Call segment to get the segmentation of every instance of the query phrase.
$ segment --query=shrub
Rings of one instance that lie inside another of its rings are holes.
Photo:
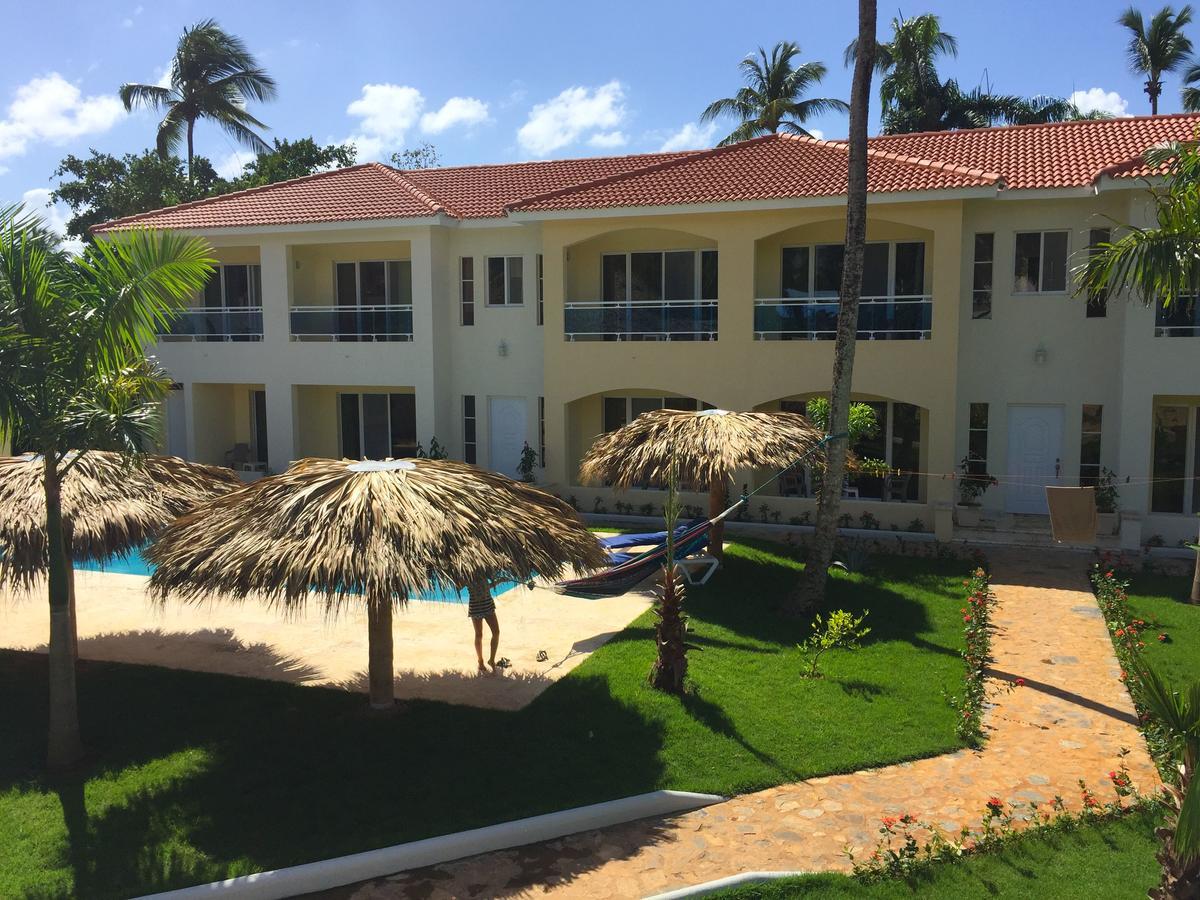
[[[826,622],[819,613],[812,622],[813,633],[798,647],[805,658],[808,668],[803,677],[814,678],[821,677],[818,668],[819,658],[828,650],[836,648],[852,650],[860,646],[859,641],[869,633],[871,629],[862,625],[869,611],[856,618],[846,610],[837,610],[830,614]]]

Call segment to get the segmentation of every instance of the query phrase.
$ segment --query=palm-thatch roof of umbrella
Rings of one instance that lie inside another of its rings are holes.
[[[596,438],[580,465],[580,479],[585,483],[608,483],[620,490],[643,483],[666,484],[673,469],[680,481],[705,488],[710,494],[710,518],[724,511],[727,487],[735,471],[754,468],[786,469],[819,447],[825,436],[803,416],[788,412],[741,412],[713,409],[699,411],[661,409],[644,412],[627,425]],[[720,557],[723,522],[715,523],[710,543],[713,554]]]
[[[358,462],[312,458],[296,462],[285,473],[259,480],[243,490],[201,506],[166,529],[148,555],[156,567],[150,583],[151,594],[164,601],[171,593],[192,601],[218,597],[240,600],[254,593],[270,604],[296,611],[315,599],[332,615],[348,602],[367,604],[370,646],[369,682],[372,706],[387,707],[393,702],[392,607],[435,586],[481,591],[501,579],[557,578],[570,568],[594,569],[607,563],[602,547],[567,504],[532,486],[455,461],[425,459]]]
[[[200,503],[243,486],[233,470],[193,463],[174,457],[151,455],[133,457],[110,451],[88,451],[72,463],[62,485],[63,524],[68,558],[73,562],[97,561],[138,548],[159,533],[168,523]],[[44,462],[40,456],[0,457],[0,583],[25,590],[44,576],[48,565],[44,485]]]

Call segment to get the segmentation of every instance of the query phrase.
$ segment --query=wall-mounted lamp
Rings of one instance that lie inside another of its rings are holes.
[[[509,348],[507,342],[503,340],[501,340],[498,346],[498,355],[501,357],[508,357]]]
[[[295,260],[294,262],[294,266],[295,270],[300,270],[301,266],[301,264],[300,260]]]
[[[1039,343],[1033,354],[1033,357],[1035,364],[1040,366],[1046,364],[1048,357],[1048,352],[1043,343]]]

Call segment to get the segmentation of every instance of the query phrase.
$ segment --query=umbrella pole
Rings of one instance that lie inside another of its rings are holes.
[[[392,610],[391,597],[373,597],[368,602],[369,656],[369,701],[372,709],[391,709],[394,704],[394,680]]]
[[[709,501],[709,518],[714,519],[725,510],[725,479],[716,479],[710,484]],[[719,563],[723,562],[723,545],[724,519],[715,523],[711,528],[709,544],[709,552]]]

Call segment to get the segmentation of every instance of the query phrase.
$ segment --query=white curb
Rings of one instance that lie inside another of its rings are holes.
[[[769,872],[760,871],[756,872],[747,872],[696,885],[690,886],[651,896],[645,900],[679,900],[679,898],[687,898],[707,896],[729,888],[752,884],[757,884],[809,874],[801,871]]]
[[[488,852],[530,844],[649,817],[668,815],[722,802],[727,798],[716,795],[663,790],[571,809],[278,870],[269,871],[152,895],[157,900],[188,900],[212,897],[247,898],[274,900],[327,889]]]

